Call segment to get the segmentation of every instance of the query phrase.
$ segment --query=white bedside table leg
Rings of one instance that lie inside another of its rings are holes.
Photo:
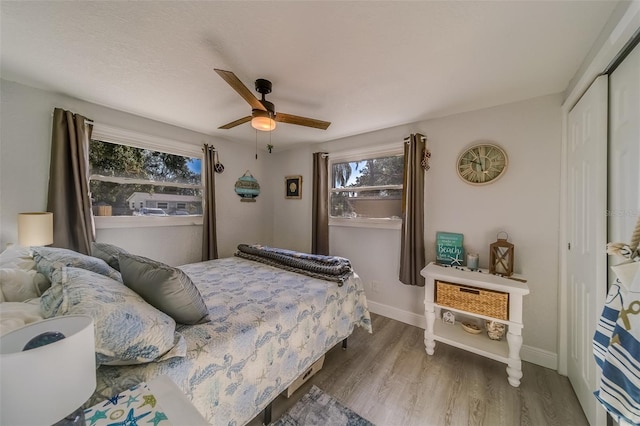
[[[435,315],[435,308],[433,304],[427,304],[425,309],[426,323],[426,327],[424,335],[425,336],[424,340],[426,351],[428,355],[433,355],[435,347],[434,331]]]
[[[520,329],[513,330],[511,329],[517,327],[510,326],[507,335],[507,340],[509,348],[509,358],[507,363],[508,365],[506,369],[508,376],[508,380],[511,385],[515,387],[519,387],[521,379],[523,375],[522,370],[522,365],[520,355],[520,351],[523,341]]]

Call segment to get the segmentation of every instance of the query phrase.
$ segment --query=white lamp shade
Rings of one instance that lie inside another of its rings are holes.
[[[94,392],[96,386],[95,347],[93,322],[92,318],[86,316],[70,315],[50,319],[30,324],[0,337],[0,425],[51,425],[61,420],[82,406]],[[21,349],[34,337],[46,331],[64,333],[65,338],[49,344],[25,351]]]
[[[18,243],[23,246],[45,246],[53,243],[53,213],[49,212],[28,212],[26,213],[19,213],[18,218]]]

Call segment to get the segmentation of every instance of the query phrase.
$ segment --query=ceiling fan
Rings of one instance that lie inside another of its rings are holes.
[[[255,90],[262,95],[262,99],[256,98],[251,92],[238,78],[233,72],[219,69],[214,69],[252,108],[252,114],[236,120],[219,127],[219,129],[230,129],[244,123],[251,121],[252,127],[262,131],[270,131],[276,128],[276,122],[279,122],[298,125],[326,130],[331,123],[324,121],[280,112],[276,113],[274,104],[265,99],[265,95],[271,93],[272,89],[272,83],[265,79],[257,79],[255,82]]]

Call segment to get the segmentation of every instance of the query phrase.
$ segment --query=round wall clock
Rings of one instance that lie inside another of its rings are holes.
[[[495,181],[504,174],[508,163],[508,159],[505,151],[501,148],[492,144],[478,144],[465,149],[459,156],[457,162],[457,172],[460,178],[469,184],[478,185],[488,184]]]

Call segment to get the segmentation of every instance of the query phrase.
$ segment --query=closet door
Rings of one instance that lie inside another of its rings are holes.
[[[614,71],[610,77],[610,119],[609,166],[608,241],[613,242],[629,242],[640,212],[640,43],[635,48]],[[619,263],[620,259],[611,258],[612,264]]]
[[[597,322],[605,299],[607,278],[606,267],[606,228],[607,148],[607,76],[600,76],[595,81],[570,112],[568,119],[568,215],[567,220],[569,235],[567,258],[568,334],[568,347],[567,370],[568,376],[589,423],[593,426],[606,424],[605,413],[592,394],[600,380],[592,352],[592,340]]]

